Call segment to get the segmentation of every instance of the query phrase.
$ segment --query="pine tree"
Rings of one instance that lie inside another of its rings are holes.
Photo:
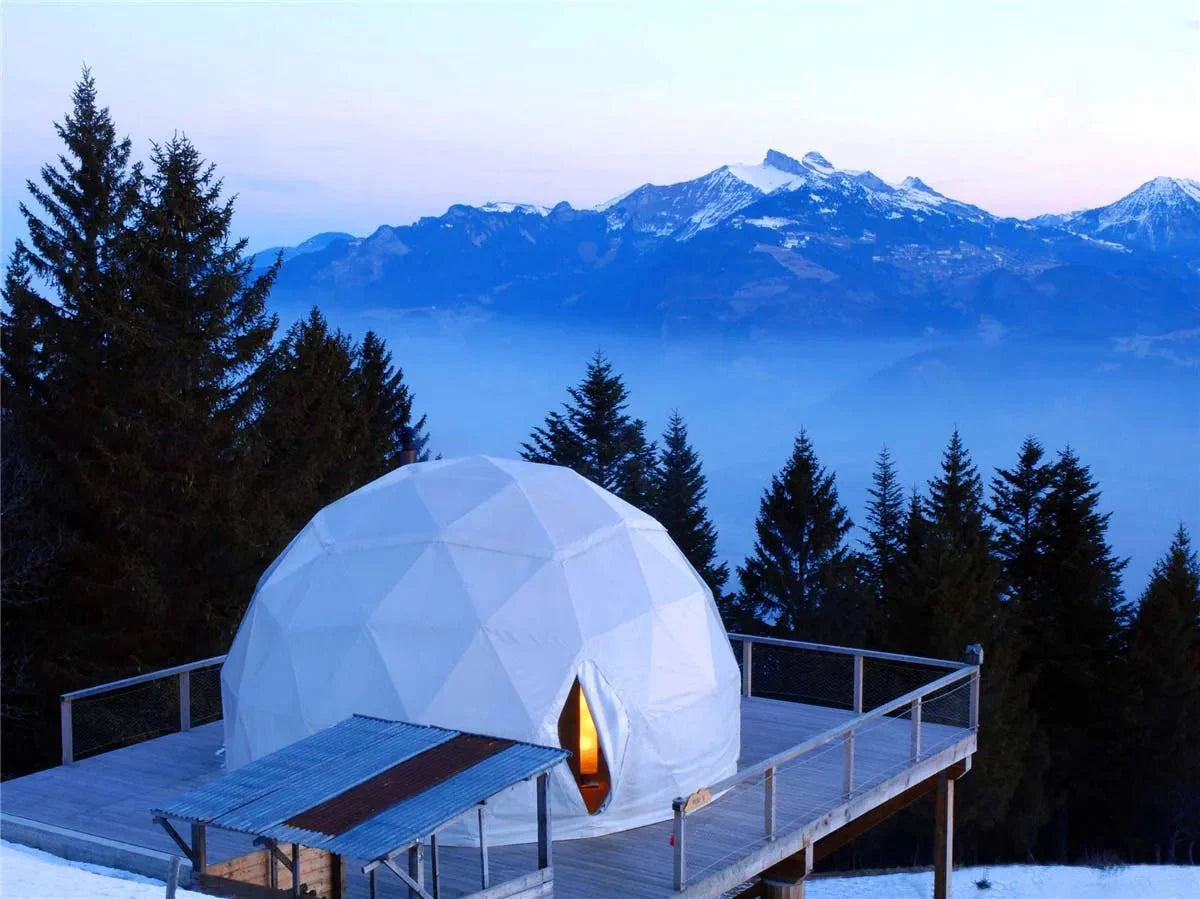
[[[717,533],[704,502],[708,488],[699,457],[688,441],[687,425],[678,412],[674,412],[664,433],[654,480],[653,495],[655,499],[652,514],[665,527],[672,538],[712,590],[719,603],[728,577],[728,565],[717,562],[716,551]]]
[[[1043,573],[1028,608],[1031,623],[1029,652],[1039,661],[1038,676],[1031,693],[1032,703],[1048,741],[1051,756],[1048,797],[1055,823],[1049,844],[1056,858],[1065,861],[1084,851],[1101,848],[1106,835],[1096,823],[1111,819],[1112,808],[1107,799],[1116,793],[1115,773],[1095,746],[1116,744],[1120,732],[1118,690],[1122,680],[1117,666],[1121,617],[1120,574],[1126,563],[1116,558],[1107,542],[1108,514],[1099,512],[1100,492],[1088,469],[1070,448],[1061,451],[1053,465],[1050,488],[1043,505],[1046,534]]]
[[[522,444],[522,457],[529,461],[561,465],[572,469],[641,509],[653,508],[653,487],[656,447],[645,438],[645,422],[631,417],[626,412],[629,395],[621,377],[603,355],[598,351],[590,361],[584,378],[577,386],[569,387],[570,402],[564,403],[562,411],[550,411],[541,426],[534,429],[528,442]]]
[[[988,509],[996,530],[995,548],[1001,564],[1002,594],[1007,603],[1003,615],[1019,658],[1019,670],[1029,683],[1036,683],[1040,665],[1035,649],[1038,643],[1034,609],[1045,584],[1047,531],[1045,505],[1053,475],[1052,466],[1044,462],[1044,448],[1031,435],[1021,444],[1016,465],[1011,469],[998,469],[992,480],[992,501]],[[1050,813],[1045,780],[1049,759],[1048,737],[1034,714],[1026,765],[1009,813],[1012,850],[1029,858]]]
[[[253,427],[257,468],[253,491],[257,501],[257,565],[260,572],[311,517],[325,505],[359,487],[358,460],[368,447],[368,430],[360,398],[360,376],[355,366],[356,350],[350,338],[339,330],[331,329],[324,315],[315,306],[306,318],[293,324],[256,376],[260,413]]]
[[[144,595],[143,615],[180,623],[189,612],[197,617],[177,650],[161,641],[172,654],[192,653],[205,634],[212,651],[221,648],[240,617],[250,585],[246,573],[249,506],[255,501],[245,490],[246,452],[245,428],[254,400],[249,378],[265,360],[277,322],[265,309],[279,263],[256,277],[246,256],[246,241],[231,238],[234,200],[222,197],[223,183],[189,140],[179,136],[152,148],[149,174],[143,179],[138,214],[122,260],[127,288],[127,328],[116,329],[111,345],[120,362],[105,382],[109,396],[106,414],[113,427],[102,440],[105,461],[91,477],[105,505],[122,510],[122,521],[106,530],[126,536],[127,556],[146,560],[139,589]]]
[[[786,466],[776,474],[761,500],[753,552],[738,571],[745,605],[763,625],[779,635],[809,640],[856,642],[862,638],[861,597],[858,559],[850,552],[845,539],[853,523],[839,501],[835,477],[820,464],[806,432],[800,431]]]
[[[1129,712],[1127,732],[1131,738],[1127,763],[1141,772],[1131,793],[1131,806],[1137,810],[1137,832],[1154,850],[1151,857],[1175,864],[1177,846],[1189,840],[1194,843],[1200,828],[1200,682],[1200,565],[1186,529],[1180,525],[1165,556],[1156,564],[1149,583],[1132,618],[1129,637]]]
[[[366,421],[366,447],[361,456],[362,469],[357,479],[365,483],[399,466],[401,452],[406,449],[416,450],[419,461],[427,461],[429,436],[426,432],[426,415],[413,420],[413,395],[404,380],[403,370],[392,363],[392,355],[385,343],[374,331],[367,331],[358,350],[356,368],[358,379],[357,391]]]
[[[981,732],[976,771],[964,789],[961,817],[966,845],[1006,838],[1003,828],[1023,776],[1033,729],[1027,702],[1028,679],[1019,672],[1020,642],[1001,602],[1001,573],[985,512],[982,481],[957,429],[943,452],[940,475],[930,482],[928,497],[921,501],[914,495],[906,522],[904,574],[890,621],[894,633],[903,635],[904,652],[944,658],[960,658],[968,644],[981,643],[986,651],[981,690]]]
[[[890,452],[885,446],[879,453],[872,479],[866,513],[867,524],[866,557],[871,580],[871,606],[866,612],[868,642],[877,643],[887,631],[888,611],[892,595],[899,587],[904,556],[905,532],[905,515],[903,493]]]
[[[1010,600],[1027,603],[1032,602],[1044,569],[1045,533],[1044,506],[1052,479],[1052,467],[1043,462],[1044,448],[1031,436],[1026,438],[1020,449],[1017,466],[1010,470],[998,469],[992,481],[993,498],[989,511],[997,527],[996,546],[1002,562],[1006,594]]]
[[[136,209],[139,168],[129,165],[131,142],[118,138],[108,110],[99,106],[93,77],[85,69],[72,94],[72,109],[55,128],[63,146],[56,162],[41,167],[40,183],[26,182],[32,202],[20,204],[30,242],[18,242],[5,277],[2,356],[5,474],[9,487],[20,483],[19,507],[27,512],[5,523],[3,567],[23,572],[20,594],[37,605],[17,612],[6,603],[5,634],[4,692],[3,754],[7,773],[45,754],[54,738],[51,727],[26,726],[39,720],[49,722],[54,694],[79,685],[83,679],[112,674],[115,654],[104,641],[93,641],[94,654],[75,640],[76,634],[105,614],[100,596],[107,586],[103,580],[68,589],[68,583],[83,553],[94,507],[81,476],[81,466],[96,458],[95,438],[106,426],[101,375],[115,364],[109,345],[124,296],[119,247]],[[13,662],[36,649],[39,665],[21,666]],[[127,632],[134,616],[123,616],[122,625]]]

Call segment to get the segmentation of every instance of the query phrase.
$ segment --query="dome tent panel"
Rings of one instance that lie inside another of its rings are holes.
[[[710,593],[657,522],[573,472],[556,466],[477,457],[406,465],[320,511],[261,581],[222,675],[228,764],[233,767],[358,712],[542,743],[558,743],[560,714],[577,678],[582,686],[611,781],[608,801],[590,816],[569,771],[556,772],[550,789],[557,837],[596,835],[669,818],[671,799],[734,772],[738,753],[740,676]],[[498,844],[533,839],[534,790],[516,788],[496,802],[489,815],[489,839]],[[290,690],[262,689],[264,672],[292,672]],[[469,826],[446,832],[447,844],[471,837]]]

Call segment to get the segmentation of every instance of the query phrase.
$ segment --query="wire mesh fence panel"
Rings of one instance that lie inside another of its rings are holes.
[[[899,662],[865,657],[863,672],[863,711],[869,711],[920,688],[946,674],[946,668],[915,663]]]
[[[192,671],[190,675],[191,724],[195,726],[218,720],[222,718],[222,703],[220,679],[220,667],[214,666]]]
[[[752,650],[753,695],[834,708],[851,709],[853,704],[854,663],[853,656],[771,644],[756,644]]]
[[[170,677],[115,690],[97,696],[74,700],[72,714],[74,757],[78,759],[128,745],[179,730],[179,690],[177,678]]]

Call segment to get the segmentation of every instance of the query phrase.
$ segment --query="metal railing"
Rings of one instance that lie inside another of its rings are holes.
[[[847,707],[855,716],[804,741],[672,803],[674,826],[672,837],[674,888],[681,892],[687,884],[687,818],[737,789],[761,781],[763,792],[763,842],[772,843],[778,834],[777,799],[781,770],[840,740],[842,744],[842,795],[848,800],[859,786],[855,769],[855,737],[886,718],[905,717],[910,718],[908,762],[915,765],[922,757],[922,727],[927,702],[942,701],[963,689],[966,694],[964,728],[972,732],[978,730],[980,669],[983,657],[982,647],[969,645],[963,662],[731,633],[729,638],[740,651],[743,697],[755,696],[755,645],[850,658],[850,676],[846,678],[849,695],[844,698],[827,695],[813,704]],[[899,694],[872,705],[869,711],[864,711],[865,664],[869,660],[885,664],[911,666],[916,670],[932,668],[949,672]],[[765,694],[778,694],[778,689],[767,689]],[[792,683],[784,693],[798,689]]]
[[[60,700],[62,765],[72,765],[76,760],[75,737],[75,706],[77,702],[122,694],[132,688],[144,685],[160,685],[164,681],[174,677],[177,681],[178,709],[178,731],[190,730],[194,722],[192,697],[193,693],[192,676],[193,672],[208,672],[213,669],[219,669],[226,659],[225,654],[210,658],[130,677],[115,681],[62,694]],[[116,743],[134,742],[138,739],[172,731],[174,727],[167,727],[151,733],[118,734]],[[215,720],[209,715],[206,720]]]

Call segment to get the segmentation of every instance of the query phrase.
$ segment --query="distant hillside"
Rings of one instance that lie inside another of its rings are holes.
[[[1165,331],[1200,324],[1200,186],[1181,179],[1156,179],[1109,207],[1065,216],[1043,216],[1029,221],[1001,218],[938,192],[915,176],[893,186],[868,171],[840,170],[817,152],[796,159],[772,149],[759,165],[726,165],[691,181],[662,186],[646,184],[594,209],[509,203],[452,206],[445,214],[402,226],[382,226],[365,238],[327,232],[283,252],[285,261],[276,290],[277,301],[353,311],[380,309],[465,312],[577,323],[602,322],[652,329],[818,330],[883,333],[952,332],[999,327],[1020,332],[1107,336]],[[281,247],[255,256],[265,266]]]

